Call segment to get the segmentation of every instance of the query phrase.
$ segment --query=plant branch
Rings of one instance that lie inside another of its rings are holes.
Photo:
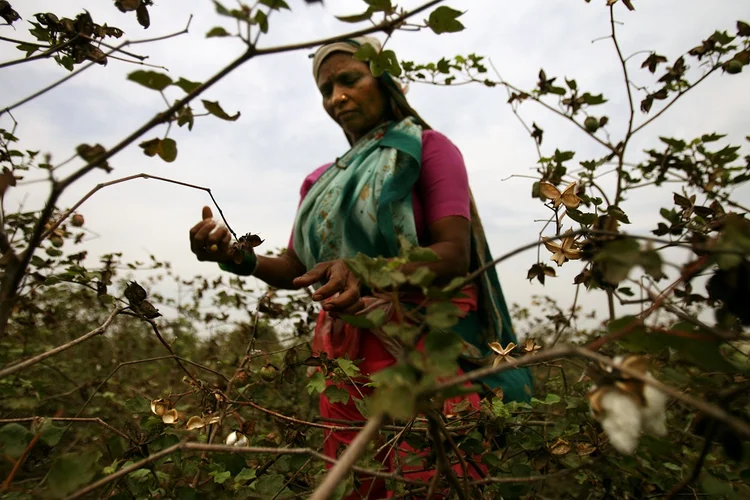
[[[622,373],[654,387],[668,396],[696,409],[715,419],[723,422],[738,433],[746,437],[750,437],[750,425],[742,419],[734,416],[719,407],[684,393],[651,377],[647,377],[642,373],[631,368],[614,363],[612,359],[585,348],[568,345],[561,345],[551,349],[539,351],[535,354],[531,354],[509,360],[495,367],[490,366],[475,370],[439,384],[434,388],[428,391],[428,394],[436,393],[486,376],[514,369],[519,367],[560,358],[575,357],[586,359],[617,368]]]
[[[623,141],[621,145],[617,150],[618,161],[617,170],[617,187],[614,199],[615,206],[620,204],[623,186],[623,165],[626,147],[632,135],[633,126],[635,115],[635,111],[632,92],[628,72],[626,59],[624,57],[617,40],[614,15],[614,4],[609,6],[610,14],[611,37],[622,67],[629,107],[629,112],[628,127]],[[609,296],[611,310],[614,308],[611,293]]]
[[[428,421],[430,429],[430,434],[432,437],[433,445],[436,449],[438,461],[438,472],[443,474],[460,500],[468,500],[467,493],[460,483],[456,475],[446,454],[440,434],[438,425],[435,419],[434,415],[428,415]],[[466,481],[466,475],[463,480]]]
[[[49,47],[47,50],[39,54],[6,62],[4,63],[0,63],[0,69],[23,63],[45,58],[49,57],[55,53],[65,48],[77,40],[78,35],[77,35],[57,45]]]
[[[678,95],[667,104],[657,113],[638,126],[634,128],[631,135],[634,135],[647,126],[663,114],[679,99],[706,79],[713,73],[721,67],[718,64],[713,67],[710,70],[694,83],[684,90],[679,92]]]
[[[103,324],[82,336],[75,339],[67,343],[45,352],[37,356],[11,365],[0,370],[0,379],[23,370],[59,353],[69,349],[85,341],[94,336],[103,334],[111,324],[117,314],[124,309],[114,309],[106,319]]]
[[[374,414],[368,421],[364,428],[360,431],[352,442],[346,449],[334,467],[329,471],[324,480],[313,493],[310,497],[310,500],[326,500],[331,498],[333,492],[336,487],[346,476],[353,467],[355,463],[365,451],[367,447],[379,430],[383,420],[383,414]]]
[[[18,264],[8,267],[0,289],[0,338],[4,335],[16,297],[16,293],[35,250],[40,242],[45,224],[49,221],[60,195],[68,186],[99,166],[153,128],[168,121],[173,114],[242,65],[256,56],[287,52],[303,49],[364,35],[393,28],[410,17],[442,1],[443,0],[430,0],[420,7],[389,20],[371,27],[328,38],[305,42],[262,49],[249,48],[240,56],[163,112],[159,113],[116,145],[98,156],[54,186],[31,236],[27,250]],[[176,36],[178,33],[148,40],[155,41]],[[183,32],[187,32],[190,21]]]
[[[66,500],[80,498],[101,487],[176,451],[203,451],[212,452],[266,454],[279,455],[307,455],[328,463],[334,464],[334,469],[342,461],[344,457],[338,461],[310,448],[285,448],[263,447],[238,447],[226,445],[215,445],[187,442],[183,442],[164,449],[97,481],[69,495]],[[406,484],[423,485],[423,482],[408,479],[396,474],[371,470],[355,466],[350,468],[357,473],[385,479],[397,480]]]
[[[41,239],[44,240],[85,202],[100,190],[107,187],[136,179],[151,179],[174,184],[194,189],[206,191],[209,195],[214,205],[218,211],[223,221],[234,237],[237,238],[236,233],[232,230],[227,221],[221,208],[214,197],[210,188],[192,184],[176,180],[144,173],[140,173],[106,182],[98,184],[93,188],[51,224],[47,230],[42,234]]]
[[[131,437],[99,418],[91,417],[75,418],[77,417],[41,417],[35,416],[33,417],[12,418],[6,419],[0,419],[0,423],[14,423],[33,422],[41,419],[45,420],[62,422],[83,423],[95,423],[119,435],[125,439],[131,441]]]

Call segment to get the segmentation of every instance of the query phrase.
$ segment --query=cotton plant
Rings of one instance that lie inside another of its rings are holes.
[[[636,450],[640,437],[644,433],[663,437],[667,435],[666,418],[666,410],[667,396],[651,385],[616,372],[612,367],[606,367],[602,384],[593,387],[588,395],[593,416],[598,420],[614,448],[624,454],[631,454]],[[654,379],[647,370],[648,366],[645,358],[638,356],[618,356],[613,359],[615,367],[621,366],[633,369],[643,374],[648,379]]]

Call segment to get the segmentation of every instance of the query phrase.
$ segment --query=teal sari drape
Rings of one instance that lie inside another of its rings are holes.
[[[294,251],[308,270],[323,261],[352,258],[359,253],[372,257],[396,257],[399,253],[399,238],[403,237],[413,245],[418,245],[412,200],[412,192],[421,170],[422,146],[422,129],[411,117],[396,123],[388,123],[374,130],[355,144],[351,150],[325,171],[309,190],[299,207],[294,228]],[[474,347],[471,355],[464,355],[459,359],[463,370],[469,371],[493,358],[489,343],[498,341],[504,346],[511,342],[518,343],[495,268],[483,273],[476,284],[479,290],[478,312],[468,314],[453,329],[464,341]],[[528,401],[532,394],[532,378],[528,368],[518,368],[478,380],[491,389],[502,387],[505,401]],[[472,198],[471,203],[472,250],[471,271],[493,260]]]

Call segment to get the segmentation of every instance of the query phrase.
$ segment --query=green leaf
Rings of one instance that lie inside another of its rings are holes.
[[[261,498],[273,498],[278,492],[279,498],[283,498],[288,495],[289,490],[283,487],[286,482],[285,475],[277,474],[268,474],[262,476],[253,483],[252,486]]]
[[[268,33],[269,27],[268,19],[268,15],[264,12],[260,10],[257,10],[255,16],[255,21],[257,22],[260,29],[263,34]]]
[[[209,113],[221,119],[229,121],[235,121],[241,116],[239,111],[234,115],[230,115],[225,112],[221,107],[218,102],[214,102],[206,100],[202,100],[203,105]]]
[[[330,385],[325,389],[324,394],[331,403],[341,403],[346,404],[349,402],[350,394],[346,389],[340,388],[334,385]]]
[[[395,52],[391,50],[383,50],[378,58],[380,64],[386,71],[392,75],[397,77],[402,74],[402,70],[397,58]]]
[[[55,426],[51,420],[45,420],[41,428],[41,433],[40,438],[42,442],[48,446],[52,447],[58,444],[64,432],[64,428],[62,427]]]
[[[366,328],[368,329],[377,328],[383,325],[386,321],[385,312],[381,309],[376,309],[364,316],[360,315],[341,315],[341,319],[347,323],[359,328]]]
[[[368,4],[370,9],[377,12],[377,11],[390,12],[394,9],[393,8],[391,0],[364,0],[366,4]]]
[[[493,415],[497,418],[510,418],[510,413],[507,407],[500,398],[496,397],[492,399],[491,408]]]
[[[128,79],[150,89],[158,91],[162,91],[172,84],[173,82],[171,78],[165,74],[153,71],[139,70],[129,74],[127,78]]]
[[[33,437],[30,431],[25,427],[16,423],[9,423],[0,428],[0,452],[17,459],[24,451]]]
[[[425,287],[429,286],[434,280],[438,276],[427,267],[419,267],[411,274],[407,278],[408,282],[412,285],[416,286]]]
[[[29,57],[35,52],[39,49],[39,46],[37,45],[25,43],[20,44],[15,47],[19,50],[27,52],[26,53],[25,57],[27,58]]]
[[[370,7],[366,11],[360,14],[345,16],[334,16],[339,20],[343,22],[350,23],[356,23],[365,21],[369,20],[374,12]]]
[[[604,103],[608,101],[601,94],[597,95],[593,95],[587,92],[581,96],[585,104],[590,105],[599,105]]]
[[[713,476],[704,473],[701,483],[701,490],[707,495],[712,498],[722,497],[725,495],[731,495],[733,491],[731,484],[720,480]]]
[[[567,216],[574,221],[586,226],[589,226],[595,222],[597,217],[595,213],[584,213],[577,209],[572,209],[568,208],[566,212]]]
[[[177,490],[178,494],[177,495],[178,500],[200,500],[201,497],[195,489],[186,486],[182,486]]]
[[[344,372],[344,373],[350,377],[355,377],[360,375],[360,371],[353,361],[345,358],[337,358],[336,361],[338,365]]]
[[[233,35],[227,31],[226,30],[226,29],[220,26],[215,26],[217,27],[214,27],[206,33],[206,38],[219,37],[229,37]]]
[[[214,482],[218,484],[222,484],[228,479],[231,477],[231,472],[227,471],[219,472],[221,471],[213,471],[209,473],[210,474],[208,475],[214,477]]]
[[[190,81],[186,79],[181,77],[178,81],[173,83],[173,85],[177,86],[183,90],[184,92],[189,93],[199,87],[203,83]]]
[[[325,377],[321,371],[316,371],[312,377],[311,376],[307,384],[307,391],[310,395],[322,393],[326,388],[326,381]]]
[[[406,257],[409,262],[434,262],[439,260],[438,256],[432,249],[424,247],[416,247],[416,246],[409,249],[406,253]]]
[[[243,483],[256,478],[256,470],[254,469],[243,468],[242,470],[234,479],[236,483]]]
[[[420,328],[416,325],[405,323],[392,322],[387,324],[382,327],[383,331],[390,336],[400,340],[406,344],[412,344],[420,332]]]
[[[425,321],[431,328],[446,329],[452,327],[457,323],[461,313],[460,309],[454,304],[450,302],[440,302],[431,304],[427,308]]]
[[[378,56],[378,51],[372,44],[366,43],[361,45],[353,55],[352,57],[357,60],[362,61],[368,61],[376,59]]]
[[[279,10],[284,9],[291,10],[288,5],[284,0],[259,0],[259,3],[268,7],[274,10]]]
[[[98,451],[90,451],[79,454],[66,454],[57,458],[49,471],[47,481],[51,494],[56,497],[63,497],[92,480],[96,474],[97,470],[97,463],[102,454]]]
[[[429,27],[437,34],[458,32],[464,30],[464,26],[458,19],[463,13],[461,12],[446,6],[440,6],[430,14],[429,18],[426,22]]]

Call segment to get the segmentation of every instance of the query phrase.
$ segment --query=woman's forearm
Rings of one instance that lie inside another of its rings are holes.
[[[295,256],[285,254],[279,257],[258,256],[258,263],[253,275],[273,287],[281,289],[297,289],[300,287],[293,285],[293,280],[307,271]]]
[[[406,264],[400,268],[407,276],[419,268],[426,267],[436,275],[436,281],[439,283],[449,283],[453,278],[465,276],[468,272],[469,268],[469,258],[466,251],[461,247],[464,246],[453,242],[439,242],[427,247],[437,255],[438,260],[430,262],[414,262]]]

